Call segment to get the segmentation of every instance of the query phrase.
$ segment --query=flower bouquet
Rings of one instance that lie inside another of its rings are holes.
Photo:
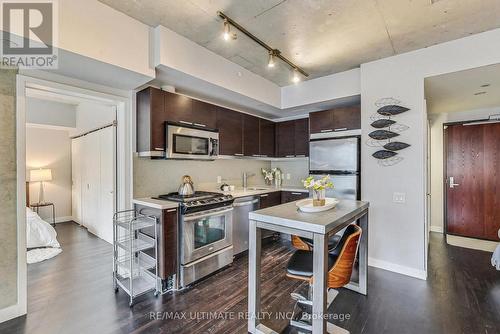
[[[313,176],[310,176],[304,180],[303,179],[303,184],[306,189],[313,189],[313,206],[325,206],[325,190],[327,189],[334,188],[333,182],[330,180],[330,176],[326,175],[320,179],[315,180]]]

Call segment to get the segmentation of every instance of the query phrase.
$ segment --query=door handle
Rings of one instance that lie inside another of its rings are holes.
[[[454,183],[454,177],[450,177],[449,180],[449,187],[452,189],[457,186],[459,186],[459,184],[458,183]]]

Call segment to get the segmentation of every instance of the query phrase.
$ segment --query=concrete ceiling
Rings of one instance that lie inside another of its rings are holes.
[[[425,83],[425,91],[428,108],[428,113],[446,113],[500,107],[500,64],[496,64],[463,71],[426,78]]]
[[[230,60],[282,86],[290,85],[290,69],[282,63],[272,70],[266,69],[267,55],[265,50],[241,34],[234,41],[226,42],[221,39],[222,21],[215,15],[219,9],[274,48],[280,49],[284,55],[311,74],[310,79],[355,68],[363,63],[425,47],[500,27],[500,1],[496,0],[251,0],[162,0],[99,0],[112,7],[151,26],[162,25]]]

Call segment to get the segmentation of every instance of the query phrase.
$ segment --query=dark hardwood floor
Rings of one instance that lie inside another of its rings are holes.
[[[112,247],[72,222],[57,225],[58,237],[64,251],[53,259],[28,266],[28,315],[0,324],[0,333],[35,333],[40,334],[93,333],[246,333],[245,313],[247,306],[247,257],[240,258],[230,267],[182,292],[168,294],[155,298],[151,295],[143,296],[131,310],[128,306],[128,297],[121,291],[115,295],[112,286]],[[446,245],[441,235],[432,233],[431,242],[428,280],[424,281],[369,267],[369,295],[365,297],[343,288],[329,310],[338,316],[349,315],[349,320],[334,320],[335,324],[355,333],[500,333],[500,274],[490,264],[490,253],[460,248]],[[304,287],[296,281],[285,278],[284,269],[292,251],[287,244],[276,242],[264,247],[262,301],[266,312],[271,312],[271,320],[265,318],[264,323],[291,333],[285,327],[288,321],[273,319],[279,311],[291,311],[293,305],[288,293]],[[177,313],[177,319],[167,319]]]

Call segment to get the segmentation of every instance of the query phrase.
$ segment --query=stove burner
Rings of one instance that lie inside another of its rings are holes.
[[[231,195],[226,195],[219,193],[211,192],[197,191],[192,195],[186,196],[180,195],[177,193],[172,193],[161,195],[157,198],[161,199],[178,202],[180,203],[181,213],[184,214],[202,211],[226,206],[231,205],[234,200]]]
[[[200,191],[196,191],[194,194],[190,195],[179,195],[179,194],[175,192],[163,195],[160,195],[159,198],[168,200],[173,201],[180,202],[184,203],[185,202],[197,201],[209,199],[223,196],[223,195],[219,193],[209,192]]]

